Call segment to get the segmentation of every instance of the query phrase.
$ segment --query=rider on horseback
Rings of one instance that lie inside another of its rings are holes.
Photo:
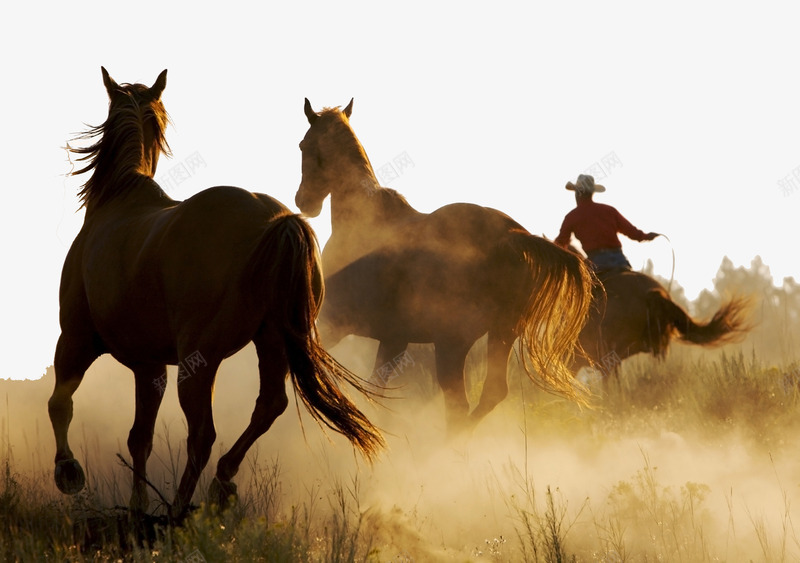
[[[636,241],[650,241],[660,235],[654,232],[645,233],[634,226],[612,206],[593,202],[592,197],[595,192],[605,192],[605,187],[596,183],[591,175],[579,175],[576,183],[569,182],[565,185],[567,190],[575,191],[576,207],[566,215],[555,243],[565,248],[569,246],[571,233],[576,236],[596,271],[623,269],[633,269],[624,254],[617,233],[621,233]]]

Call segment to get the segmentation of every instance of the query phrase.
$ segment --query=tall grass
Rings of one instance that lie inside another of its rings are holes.
[[[86,431],[76,445],[87,473],[87,489],[73,498],[56,492],[49,465],[29,463],[22,470],[15,461],[6,416],[0,442],[0,559],[7,561],[336,561],[515,561],[548,562],[597,561],[687,561],[738,560],[745,544],[750,558],[786,562],[800,558],[800,537],[793,505],[800,465],[769,463],[760,465],[759,486],[776,500],[768,511],[751,505],[735,486],[694,478],[678,480],[653,460],[664,453],[641,447],[627,474],[608,478],[587,497],[574,483],[559,481],[557,471],[542,479],[543,464],[564,462],[559,457],[533,457],[538,452],[582,451],[588,457],[629,437],[639,441],[668,435],[701,449],[714,449],[721,440],[733,440],[754,457],[793,455],[800,429],[800,370],[797,364],[773,365],[740,350],[703,355],[680,349],[663,362],[637,357],[626,362],[618,380],[587,377],[595,395],[594,408],[584,409],[536,390],[511,362],[509,399],[479,427],[473,442],[454,461],[435,456],[426,460],[413,440],[401,435],[374,471],[342,472],[335,463],[322,470],[323,478],[307,481],[304,494],[288,494],[284,487],[291,476],[284,474],[281,459],[263,460],[256,446],[239,476],[240,501],[225,513],[202,504],[181,527],[166,527],[160,517],[165,508],[154,502],[152,517],[133,522],[124,508],[131,483],[128,469],[101,462],[94,437]],[[157,433],[157,446],[150,461],[151,478],[166,498],[171,498],[185,458],[182,438],[174,439],[166,426]],[[412,405],[393,401],[392,408],[407,422],[417,412],[422,435],[432,433],[421,404],[438,400],[434,394]],[[506,458],[504,468],[489,487],[476,487],[486,466],[474,449],[496,449],[486,452],[491,472]],[[442,530],[452,522],[464,521],[492,521],[492,527],[463,526],[466,536],[455,540]],[[472,358],[468,396],[477,397],[485,360]],[[418,496],[411,506],[400,479],[413,477],[419,472]],[[523,455],[513,459],[501,450],[518,434],[524,446]],[[455,489],[456,501],[441,501],[446,508],[436,511],[433,500],[447,488]],[[600,479],[589,460],[582,467],[587,481]],[[454,446],[443,442],[432,450],[442,455]],[[401,442],[415,454],[401,461]],[[198,490],[200,502],[208,482],[208,470]],[[479,520],[475,514],[495,511],[493,519]],[[29,456],[33,461],[51,457],[49,452]],[[392,466],[401,477],[386,480]],[[407,377],[431,377],[427,371]]]

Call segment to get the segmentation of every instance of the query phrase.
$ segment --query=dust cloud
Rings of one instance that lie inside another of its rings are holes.
[[[388,383],[394,390],[377,404],[353,397],[387,437],[388,447],[371,467],[339,435],[321,429],[296,402],[289,387],[290,407],[256,444],[235,479],[243,500],[261,485],[271,466],[277,471],[275,497],[269,517],[278,521],[296,506],[309,507],[321,514],[336,510],[336,489],[344,490],[352,515],[362,515],[381,561],[516,561],[552,550],[547,538],[559,538],[565,553],[582,561],[618,561],[793,560],[799,557],[800,458],[796,457],[800,440],[800,370],[783,345],[773,358],[758,342],[772,346],[777,339],[797,341],[800,331],[779,332],[771,321],[759,327],[746,343],[708,351],[674,344],[665,362],[639,356],[626,362],[618,384],[589,379],[596,396],[594,408],[584,409],[534,389],[512,359],[509,370],[510,396],[466,438],[446,439],[443,401],[434,384],[432,347],[411,345],[404,370]],[[115,456],[130,458],[125,444],[134,414],[133,374],[105,355],[91,367],[76,394],[70,444],[87,471],[89,486],[102,491],[104,504],[127,504],[131,477]],[[52,368],[38,381],[0,381],[0,445],[18,473],[41,476],[41,486],[56,495],[52,474],[53,439],[46,407],[53,384]],[[258,389],[257,362],[252,346],[224,362],[217,378],[214,412],[218,438],[194,501],[202,501],[216,462],[248,424]],[[174,368],[170,368],[168,385],[156,428],[155,447],[148,466],[150,479],[169,500],[185,459],[185,423],[177,402]],[[371,375],[377,344],[349,336],[331,351],[340,361],[365,379]],[[473,404],[479,393],[486,362],[483,338],[468,357],[467,390]]]

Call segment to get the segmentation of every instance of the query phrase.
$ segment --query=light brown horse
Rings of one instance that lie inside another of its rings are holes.
[[[437,381],[444,392],[448,430],[452,432],[473,426],[507,395],[506,369],[513,343],[519,338],[522,361],[534,381],[545,389],[577,399],[581,396],[567,367],[591,303],[593,276],[580,258],[529,232],[498,210],[465,203],[450,204],[427,215],[414,209],[397,192],[380,186],[365,152],[349,124],[353,101],[343,110],[334,108],[315,113],[307,99],[304,108],[310,127],[302,142],[302,182],[296,195],[296,204],[306,215],[317,216],[327,195],[331,196],[332,233],[322,255],[327,291],[326,301],[320,315],[320,328],[325,346],[331,346],[348,333],[380,340],[376,364],[379,369],[400,362],[409,343],[434,343]],[[464,383],[464,366],[467,353],[477,339],[488,332],[488,371],[479,403],[470,414]]]
[[[619,271],[599,276],[605,290],[598,288],[590,317],[581,333],[580,339],[585,355],[576,355],[574,367],[579,369],[592,363],[606,376],[616,377],[622,360],[638,353],[648,353],[660,358],[665,355],[672,340],[703,346],[720,345],[741,339],[750,327],[746,320],[749,300],[742,298],[734,298],[724,304],[708,322],[696,322],[678,305],[672,301],[664,287],[656,280],[642,273],[633,271]]]
[[[75,174],[93,171],[80,193],[85,212],[84,223],[68,254],[63,269],[60,293],[61,332],[55,355],[56,384],[48,405],[56,440],[55,480],[60,490],[71,495],[83,488],[86,478],[68,443],[68,430],[72,415],[72,397],[90,364],[101,354],[109,353],[135,373],[137,413],[127,441],[134,468],[131,509],[147,510],[146,463],[152,448],[155,421],[166,383],[166,364],[178,365],[178,396],[188,424],[187,462],[170,513],[177,518],[185,515],[200,474],[208,461],[216,435],[212,415],[212,391],[219,362],[253,341],[259,357],[260,390],[249,426],[228,452],[220,458],[211,489],[212,498],[223,505],[236,488],[231,481],[250,447],[287,407],[285,380],[290,373],[295,389],[314,417],[345,436],[369,458],[383,444],[381,435],[338,387],[338,381],[346,381],[363,390],[355,376],[337,364],[320,346],[314,323],[324,293],[315,235],[305,221],[269,196],[231,187],[212,187],[183,202],[171,200],[153,180],[159,154],[169,149],[163,134],[168,118],[160,98],[166,83],[166,70],[150,88],[140,84],[118,84],[102,69],[103,80],[110,100],[107,120],[81,137],[96,140],[91,146],[71,149],[89,163]]]

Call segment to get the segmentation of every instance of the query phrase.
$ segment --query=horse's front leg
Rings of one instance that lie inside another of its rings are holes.
[[[152,450],[154,432],[157,415],[167,385],[166,366],[162,365],[150,365],[133,367],[135,379],[136,398],[135,413],[135,419],[129,435],[127,443],[133,462],[133,480],[130,507],[133,512],[146,512],[149,506],[149,499],[146,482],[146,464]]]
[[[468,428],[467,420],[469,407],[464,382],[464,370],[466,357],[472,343],[457,341],[437,341],[435,345],[436,371],[437,380],[444,394],[445,414],[448,436],[452,438]]]

